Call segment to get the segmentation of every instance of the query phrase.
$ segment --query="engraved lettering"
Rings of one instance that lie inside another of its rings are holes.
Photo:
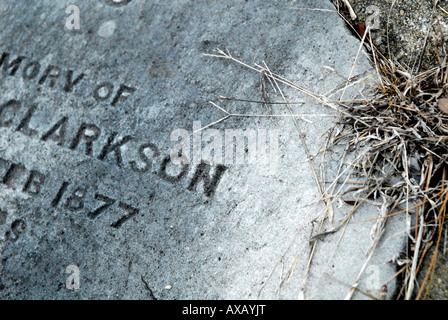
[[[95,88],[94,93],[94,98],[97,102],[102,101],[109,99],[113,92],[114,85],[109,82],[105,82],[100,84]]]
[[[167,165],[171,162],[171,158],[170,156],[166,156],[162,161],[160,168],[158,173],[159,177],[168,182],[173,183],[177,182],[181,180],[185,177],[188,172],[189,166],[189,164],[183,164],[180,172],[177,176],[168,175],[166,171],[167,167]]]
[[[31,170],[28,178],[24,186],[22,191],[29,194],[34,196],[40,193],[42,184],[44,183],[45,179],[45,175],[35,170]]]
[[[26,223],[22,220],[18,219],[20,220],[15,220],[11,225],[11,231],[7,231],[5,234],[6,240],[13,242],[16,242],[19,238],[21,234],[25,231],[26,227]]]
[[[201,180],[203,180],[204,193],[207,197],[211,197],[214,195],[216,188],[224,173],[227,169],[227,167],[223,165],[217,165],[214,174],[210,179],[210,165],[202,161],[197,167],[193,177],[188,187],[188,190],[193,191]]]
[[[10,75],[14,76],[18,69],[19,69],[22,62],[26,57],[24,56],[19,56],[15,59],[9,63],[9,53],[5,52],[4,51],[0,59],[0,66],[3,65],[3,69],[5,73],[6,72],[10,69],[9,75]]]
[[[154,144],[150,143],[147,143],[140,146],[138,152],[139,157],[145,165],[143,167],[139,168],[136,162],[132,161],[130,162],[131,168],[134,172],[143,173],[145,173],[149,171],[152,167],[152,162],[148,156],[143,152],[147,149],[151,149],[152,152],[154,157],[159,157],[160,153],[158,149]]]
[[[68,118],[67,117],[63,117],[42,136],[41,139],[43,141],[50,139],[56,142],[59,146],[63,147],[64,146],[65,138],[66,131]]]
[[[10,188],[15,190],[16,188],[17,181],[23,176],[26,171],[26,169],[23,165],[14,163],[11,163],[11,164],[3,179],[2,183]]]
[[[40,85],[44,84],[48,77],[49,81],[49,86],[53,88],[55,84],[57,79],[59,78],[62,72],[61,68],[57,66],[49,65],[40,79],[38,83]]]
[[[84,199],[86,195],[88,189],[84,187],[80,187],[75,189],[69,198],[67,198],[65,205],[66,208],[72,211],[77,211],[83,208],[84,208]]]
[[[17,112],[21,105],[20,101],[16,100],[10,100],[5,103],[1,105],[0,106],[0,126],[4,127],[8,127],[11,126],[13,118],[5,119],[5,110],[8,109],[12,109],[12,111]]]
[[[66,74],[66,83],[63,88],[65,92],[72,92],[74,86],[77,84],[84,78],[85,74],[83,73],[82,73],[74,80],[72,80],[74,71],[72,70],[68,70]]]
[[[114,204],[116,200],[100,194],[95,194],[95,200],[97,200],[105,203],[105,204],[101,206],[94,211],[93,212],[89,212],[88,216],[90,219],[94,219],[97,217],[109,207]]]
[[[133,207],[125,203],[121,202],[120,202],[118,206],[121,209],[129,213],[121,218],[117,221],[110,226],[117,229],[119,228],[127,221],[138,214],[139,213],[139,209]]]
[[[2,225],[6,224],[7,218],[7,212],[2,210],[0,210],[0,225]]]
[[[100,130],[96,125],[83,123],[80,127],[77,133],[70,146],[70,149],[75,150],[79,144],[81,140],[85,140],[86,147],[85,150],[85,154],[91,157],[92,153],[92,149],[93,141],[97,140],[99,138],[100,134]]]
[[[40,64],[40,63],[36,61],[31,61],[33,62],[28,63],[22,72],[22,78],[28,80],[34,79],[39,74],[41,65]],[[31,69],[31,72],[28,71]]]
[[[37,108],[37,106],[36,105],[32,105],[28,110],[25,116],[20,123],[17,128],[16,131],[20,131],[25,134],[31,137],[35,136],[37,134],[36,130],[33,129],[29,127],[29,124],[32,117]]]
[[[120,141],[113,144],[112,143],[114,140],[117,134],[118,133],[114,132],[109,137],[106,144],[103,148],[101,152],[98,157],[98,159],[103,161],[109,153],[114,152],[117,164],[120,167],[122,167],[122,162],[121,149],[120,149],[123,145],[127,143],[133,139],[131,136],[127,136],[123,137]]]
[[[66,191],[69,184],[69,182],[63,181],[63,182],[55,198],[52,200],[51,205],[53,207],[57,207],[65,192]]]
[[[128,85],[122,84],[121,84],[118,90],[116,95],[113,100],[111,105],[113,106],[117,104],[118,102],[122,102],[126,100],[128,96],[136,91],[136,88],[127,86]]]

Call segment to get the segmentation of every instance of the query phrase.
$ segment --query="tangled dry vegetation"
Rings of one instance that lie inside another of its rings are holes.
[[[448,102],[445,98],[448,86],[447,81],[448,76],[447,57],[443,36],[433,40],[438,44],[436,55],[439,65],[427,70],[422,70],[419,60],[413,67],[404,66],[379,52],[370,41],[368,27],[363,35],[362,25],[351,19],[347,1],[333,1],[341,15],[364,43],[379,76],[379,82],[375,99],[345,107],[340,117],[341,130],[335,138],[334,142],[347,144],[352,151],[362,147],[366,150],[354,165],[358,174],[362,177],[363,183],[355,193],[359,195],[357,201],[362,201],[362,197],[381,198],[388,209],[384,218],[399,214],[406,215],[408,223],[408,247],[396,261],[399,265],[397,276],[402,281],[397,299],[423,299],[427,293],[428,286],[431,281],[438,252],[438,245],[441,240],[443,227],[447,216],[448,186]],[[422,263],[429,248],[434,245],[435,249],[428,268],[423,270]],[[424,273],[422,284],[416,285],[416,279],[418,272]]]

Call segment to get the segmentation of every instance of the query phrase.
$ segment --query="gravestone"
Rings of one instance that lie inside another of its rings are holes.
[[[378,207],[364,203],[345,227],[312,243],[326,209],[320,195],[337,176],[344,148],[329,150],[320,164],[327,141],[325,133],[336,123],[338,112],[328,104],[316,103],[316,97],[349,100],[369,95],[375,71],[362,51],[357,57],[359,42],[349,34],[329,1],[146,1],[138,0],[44,1],[4,0],[0,5],[0,106],[0,199],[1,299],[343,299],[364,269],[354,299],[375,297],[387,282],[387,297],[392,297],[395,286],[393,260],[404,244],[405,221],[399,216],[389,219],[386,233],[367,265],[363,265],[372,242],[369,235],[378,215]],[[333,203],[335,227],[354,207],[344,201]],[[368,80],[344,83],[350,77]],[[330,222],[325,222],[322,231],[332,228]],[[284,76],[272,80],[270,72]]]

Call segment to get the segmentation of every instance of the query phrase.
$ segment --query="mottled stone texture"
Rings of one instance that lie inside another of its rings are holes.
[[[1,116],[0,139],[0,279],[0,297],[6,299],[279,299],[343,299],[357,278],[371,243],[369,233],[375,221],[355,223],[378,216],[378,209],[366,204],[353,217],[347,227],[318,241],[309,274],[306,269],[311,248],[309,237],[316,233],[324,210],[313,172],[300,137],[304,139],[315,162],[318,178],[325,167],[325,183],[335,178],[343,150],[328,151],[324,166],[320,166],[318,151],[326,144],[325,133],[336,120],[336,113],[330,107],[312,103],[290,105],[292,114],[311,114],[306,121],[298,118],[297,127],[290,117],[232,116],[212,126],[218,136],[224,137],[225,130],[237,129],[254,132],[261,138],[266,134],[278,143],[278,153],[270,156],[269,163],[278,165],[274,171],[266,171],[262,164],[200,163],[174,165],[168,156],[177,142],[169,140],[173,131],[192,133],[194,128],[214,123],[226,114],[208,102],[214,101],[233,114],[285,115],[290,112],[286,106],[234,101],[218,101],[219,95],[257,101],[269,96],[272,101],[281,103],[282,99],[265,77],[235,62],[202,55],[220,47],[250,65],[266,63],[270,70],[318,94],[333,92],[349,75],[362,77],[374,72],[365,55],[360,54],[357,67],[351,70],[360,42],[350,35],[329,1],[145,1],[141,0],[121,1],[89,0],[55,1],[3,0],[0,4],[0,94]],[[387,241],[381,242],[359,283],[360,290],[373,294],[396,273],[391,260],[402,247],[405,222],[400,216],[388,222]],[[334,226],[339,223],[354,206],[341,202],[334,205]],[[75,11],[65,11],[70,4],[79,7],[79,29],[68,29],[65,22]],[[288,101],[313,101],[305,94],[281,85]],[[345,100],[357,97],[363,88],[349,88],[344,95]],[[75,286],[76,266],[79,270],[79,289],[70,290]],[[328,95],[329,99],[340,99],[341,90]],[[390,297],[396,284],[388,283]],[[355,299],[367,297],[356,290]],[[300,7],[326,10],[296,10]],[[325,221],[322,231],[332,227]]]
[[[409,0],[350,0],[349,2],[352,6],[360,21],[372,27],[372,41],[382,54],[398,63],[408,70],[415,73],[420,63],[420,71],[433,67],[440,66],[440,61],[437,56],[443,59],[445,54],[443,49],[448,29],[448,1],[439,1],[433,12],[434,1],[430,0],[417,1]]]

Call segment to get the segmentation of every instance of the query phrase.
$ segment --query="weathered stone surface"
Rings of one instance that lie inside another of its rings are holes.
[[[443,40],[448,30],[448,15],[447,13],[448,1],[439,1],[433,13],[433,7],[434,1],[430,0],[419,1],[405,0],[349,0],[350,3],[359,20],[372,28],[372,40],[375,45],[383,55],[401,64],[404,69],[416,73],[421,59],[421,67],[428,68],[440,66],[440,61],[437,56],[443,59]]]
[[[212,126],[221,137],[229,129],[253,130],[259,138],[267,131],[274,146],[278,135],[278,153],[271,154],[267,167],[258,161],[254,164],[214,163],[211,167],[197,163],[181,167],[168,163],[167,159],[176,142],[169,140],[174,130],[184,129],[192,133],[198,121],[203,127],[220,119],[226,114],[209,104],[221,95],[243,99],[262,100],[260,74],[231,61],[205,56],[216,48],[227,49],[237,58],[250,64],[266,62],[271,70],[316,93],[324,94],[339,86],[344,79],[322,67],[331,67],[344,77],[374,73],[363,53],[359,57],[357,67],[350,73],[360,43],[350,35],[328,1],[210,1],[206,3],[187,1],[28,1],[6,0],[0,4],[0,49],[3,61],[0,73],[2,127],[0,131],[0,217],[1,261],[1,298],[92,299],[229,299],[276,298],[343,299],[360,272],[371,244],[369,234],[376,221],[357,223],[378,216],[378,209],[364,204],[347,227],[318,241],[309,275],[306,271],[311,246],[308,239],[317,231],[324,210],[314,176],[300,137],[304,135],[310,154],[316,155],[326,143],[323,133],[334,124],[337,115],[331,108],[313,103],[291,105],[293,114],[310,114],[307,121],[299,119],[296,127],[291,117],[233,116]],[[403,244],[404,219],[398,216],[388,221],[388,230],[359,283],[359,288],[374,295],[396,273],[392,260]],[[220,101],[220,105],[231,113],[288,115],[288,108],[282,104],[266,106],[250,102]],[[334,180],[342,153],[338,149],[326,158],[326,181]],[[80,288],[74,291],[66,288],[68,266],[77,266],[80,272]],[[80,11],[80,29],[67,30],[68,5],[77,5]],[[354,208],[348,203],[334,205],[334,226]],[[281,87],[288,101],[313,100],[296,90]],[[272,101],[282,101],[280,95],[264,80]],[[354,98],[363,88],[346,90],[345,99]],[[299,7],[320,8],[324,11],[295,10]],[[394,281],[389,281],[389,298],[393,293]],[[363,299],[365,295],[355,292],[354,298]],[[340,90],[328,98],[339,99]],[[319,177],[322,168],[315,159]]]

